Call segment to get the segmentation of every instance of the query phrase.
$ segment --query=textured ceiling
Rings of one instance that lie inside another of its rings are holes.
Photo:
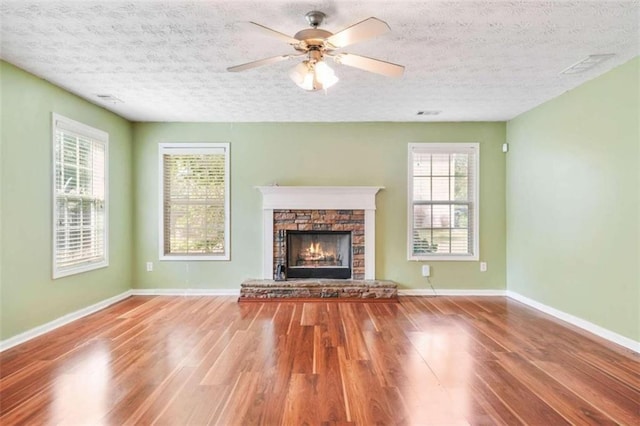
[[[333,0],[301,1],[264,0],[260,1],[13,1],[1,0],[1,58],[133,121],[504,121],[526,111],[609,70],[639,54],[639,2],[635,1],[348,1]],[[316,8],[329,15],[321,28],[334,32],[373,15],[391,26],[389,33],[342,50],[405,65],[405,75],[398,80],[331,63],[341,81],[326,92],[307,93],[298,87],[287,77],[297,58],[241,73],[228,73],[226,67],[294,51],[289,45],[251,30],[241,23],[252,20],[290,35],[307,27],[304,14]],[[586,73],[569,75],[558,73],[589,54],[616,53],[614,57]],[[114,104],[97,99],[97,94],[111,94],[124,102]],[[418,110],[439,110],[440,116],[416,116]]]

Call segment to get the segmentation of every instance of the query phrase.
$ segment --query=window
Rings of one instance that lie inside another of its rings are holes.
[[[161,201],[160,260],[229,260],[229,143],[161,143],[160,147]]]
[[[108,134],[59,115],[53,114],[53,184],[53,279],[108,266],[108,211],[107,186]]]
[[[478,195],[479,145],[475,143],[409,143],[409,180],[408,185],[409,213],[408,260],[478,260]]]

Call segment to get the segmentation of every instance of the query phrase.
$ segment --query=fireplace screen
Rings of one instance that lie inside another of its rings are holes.
[[[351,233],[346,231],[287,231],[287,277],[292,278],[351,278]]]

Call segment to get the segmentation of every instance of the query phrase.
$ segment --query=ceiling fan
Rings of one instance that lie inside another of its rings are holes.
[[[325,57],[330,57],[337,63],[392,77],[401,77],[404,71],[404,66],[376,59],[353,54],[333,51],[341,48],[372,38],[387,32],[390,28],[387,23],[374,17],[368,18],[334,34],[328,31],[318,28],[326,16],[322,11],[312,11],[305,15],[306,19],[311,27],[298,32],[292,37],[254,22],[248,22],[254,28],[269,36],[277,38],[290,44],[298,53],[281,55],[263,59],[227,68],[229,72],[237,72],[275,63],[291,58],[300,57],[307,57],[290,71],[290,78],[300,87],[309,91],[315,91],[328,88],[337,82],[338,78],[333,71],[325,62]]]

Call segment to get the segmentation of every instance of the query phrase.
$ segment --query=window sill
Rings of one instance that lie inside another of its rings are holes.
[[[53,275],[53,279],[56,279],[74,275],[98,269],[105,268],[109,266],[108,261],[102,261],[102,262],[85,265],[73,268],[59,270],[54,268]]]
[[[464,256],[459,256],[437,255],[430,255],[428,256],[409,256],[408,259],[410,261],[420,261],[424,262],[431,261],[479,261],[479,256],[474,255]]]
[[[177,255],[161,255],[159,258],[160,261],[230,261],[230,255],[203,256],[199,256]]]

